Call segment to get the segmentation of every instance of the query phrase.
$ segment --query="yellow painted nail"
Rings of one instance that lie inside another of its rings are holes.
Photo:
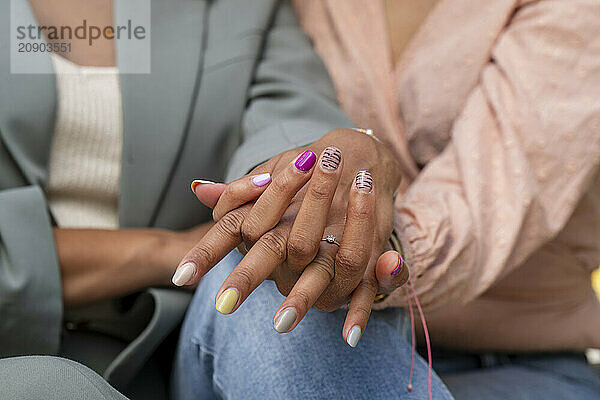
[[[222,292],[218,298],[216,302],[216,310],[223,314],[230,314],[233,310],[237,302],[238,298],[238,293],[236,289],[230,288]]]

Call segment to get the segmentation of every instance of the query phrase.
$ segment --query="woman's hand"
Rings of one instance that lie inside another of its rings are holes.
[[[406,283],[409,277],[409,271],[404,265],[400,254],[395,251],[391,250],[386,252],[378,258],[376,266],[375,273],[380,293],[388,294],[401,287]],[[214,208],[221,196],[228,186],[224,184],[205,181],[195,181],[192,185],[192,190],[200,201],[210,208]],[[361,335],[364,331],[367,318],[366,319],[360,314],[356,315],[351,312],[346,319],[343,330],[343,335],[350,345],[355,344],[356,335],[348,335],[353,327],[357,326]],[[256,196],[249,200],[255,200],[266,187],[253,193]],[[247,194],[245,192],[240,194],[240,198],[246,198]],[[371,271],[365,271],[365,278],[368,278]],[[270,181],[263,178],[264,186]]]
[[[280,291],[288,296],[274,319],[274,327],[280,331],[290,331],[314,303],[320,309],[331,311],[346,303],[351,293],[355,291],[348,318],[361,320],[363,329],[376,291],[375,264],[383,250],[392,228],[392,196],[400,180],[399,167],[386,148],[368,136],[349,130],[337,130],[308,147],[312,149],[324,148],[333,143],[340,149],[331,148],[324,152],[314,169],[314,153],[306,153],[296,162],[292,162],[298,151],[284,153],[257,168],[251,175],[229,185],[213,210],[217,224],[183,260],[177,274],[182,270],[188,270],[188,284],[193,284],[228,252],[243,242],[250,251],[226,281],[217,295],[217,307],[223,312],[233,312],[259,283],[270,277],[275,280]],[[269,185],[260,187],[252,182],[254,175],[269,172],[275,178]],[[321,241],[324,234],[337,236],[340,246]],[[239,206],[264,191],[256,203]],[[341,152],[345,159],[342,166]]]

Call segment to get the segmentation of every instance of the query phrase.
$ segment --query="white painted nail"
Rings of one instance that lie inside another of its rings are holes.
[[[277,317],[274,322],[273,326],[276,331],[280,333],[285,333],[291,328],[297,317],[297,311],[293,308],[290,307],[283,310]]]
[[[346,341],[348,345],[352,347],[356,347],[361,336],[361,329],[358,325],[354,325],[356,326],[352,327],[347,336]]]
[[[191,184],[191,189],[195,194],[195,190],[198,185],[203,184],[214,184],[216,183],[211,181],[205,180],[193,180]]]
[[[206,180],[202,180],[198,179],[196,180],[195,180],[191,183],[202,184],[214,184],[217,183],[212,181]]]
[[[191,262],[187,262],[179,267],[176,271],[172,278],[173,284],[177,286],[182,286],[189,282],[196,273],[196,268],[195,264]]]

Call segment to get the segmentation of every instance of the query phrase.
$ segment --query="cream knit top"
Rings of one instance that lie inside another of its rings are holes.
[[[120,186],[122,143],[122,108],[118,69],[114,67],[82,67],[60,56],[52,54],[55,69],[58,98],[58,112],[50,151],[49,166],[49,178],[46,192],[51,211],[59,227],[100,228],[118,228],[118,201]]]

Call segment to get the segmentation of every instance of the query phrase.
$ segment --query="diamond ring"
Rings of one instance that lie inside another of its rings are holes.
[[[328,243],[336,245],[339,247],[340,247],[340,243],[338,243],[335,236],[333,235],[329,235],[324,238],[320,240],[322,241],[326,241]]]

